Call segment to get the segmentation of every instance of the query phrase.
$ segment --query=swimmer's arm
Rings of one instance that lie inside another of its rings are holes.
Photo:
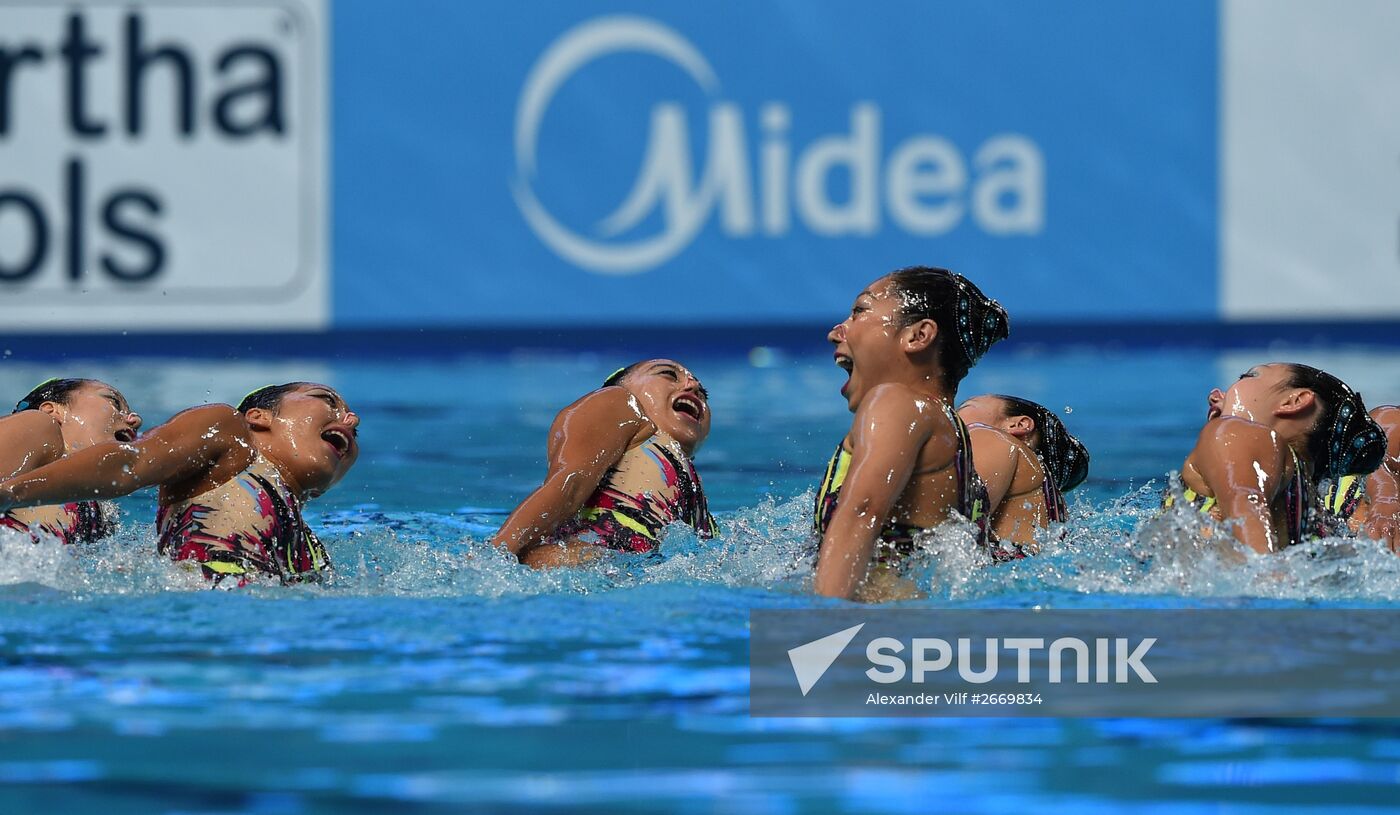
[[[246,436],[242,417],[228,405],[212,405],[185,411],[132,443],[111,442],[94,445],[0,485],[0,508],[41,506],[75,501],[120,497],[146,486],[179,482],[196,476],[209,469],[233,444]]]
[[[65,451],[61,428],[55,419],[40,410],[26,410],[0,419],[0,482],[50,463],[62,457]]]
[[[1019,458],[1018,451],[1007,435],[996,429],[982,425],[969,426],[969,437],[971,444],[974,469],[985,484],[989,499],[988,516],[999,508],[1014,482]]]
[[[1387,450],[1381,466],[1366,479],[1366,494],[1370,506],[1363,534],[1367,537],[1386,543],[1393,552],[1400,554],[1400,408],[1385,405],[1372,411],[1371,415],[1385,431],[1387,436]]]
[[[1289,542],[1280,539],[1273,526],[1271,503],[1281,484],[1280,476],[1284,468],[1284,451],[1269,428],[1239,419],[1223,419],[1213,423],[1203,430],[1195,455],[1197,469],[1216,500],[1224,520],[1233,524],[1233,534],[1240,543],[1262,554],[1277,551]]]
[[[609,468],[616,464],[635,441],[650,434],[652,427],[629,392],[619,387],[610,387],[593,392],[561,411],[551,427],[548,449],[549,466],[546,478],[511,514],[493,540],[494,544],[518,555],[547,540],[562,523],[574,517],[599,484]]]
[[[820,595],[849,599],[867,578],[877,538],[914,471],[918,455],[933,430],[928,412],[941,409],[932,403],[919,404],[892,386],[876,386],[863,400],[854,419],[851,432],[852,451],[850,468],[841,490],[839,502],[821,543],[814,583],[814,591]]]

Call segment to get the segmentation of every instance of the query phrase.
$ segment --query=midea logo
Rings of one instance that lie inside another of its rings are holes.
[[[793,116],[788,104],[763,104],[758,116],[761,139],[755,160],[750,150],[743,113],[736,104],[718,100],[719,78],[704,56],[679,33],[654,21],[634,16],[607,16],[578,25],[553,43],[529,72],[519,102],[515,124],[516,175],[513,194],[531,228],[555,253],[583,268],[606,274],[631,274],[650,270],[683,252],[718,208],[722,232],[732,237],[789,235],[795,213],[809,232],[828,237],[875,235],[881,228],[881,197],[890,219],[903,231],[920,237],[947,234],[968,216],[981,230],[996,236],[1037,234],[1044,227],[1044,158],[1034,142],[1019,134],[995,134],[973,154],[971,171],[961,151],[947,137],[919,133],[900,142],[887,156],[881,156],[881,108],[870,101],[851,106],[849,133],[823,136],[795,154],[788,135]],[[707,156],[697,178],[685,110],[675,102],[661,102],[652,107],[647,147],[638,176],[622,205],[596,225],[593,236],[581,234],[555,218],[534,194],[539,127],[557,91],[572,76],[603,56],[629,52],[655,56],[681,68],[709,97]],[[849,173],[849,194],[834,202],[828,193],[828,177],[839,167]],[[627,234],[660,208],[660,233],[637,238]]]

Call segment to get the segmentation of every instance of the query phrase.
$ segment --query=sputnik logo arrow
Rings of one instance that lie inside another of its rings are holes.
[[[863,627],[864,623],[857,625],[810,642],[792,649],[787,652],[802,694],[804,698],[826,672]]]

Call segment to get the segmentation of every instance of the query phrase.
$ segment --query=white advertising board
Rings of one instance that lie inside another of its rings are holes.
[[[328,323],[326,159],[327,11],[323,0],[189,2],[0,3],[0,329],[57,331],[273,329],[321,328]]]
[[[1221,314],[1224,319],[1383,319],[1400,317],[1400,72],[1400,4],[1390,0],[1349,0],[1338,4],[1309,0],[1224,0],[1222,7],[1220,200]]]

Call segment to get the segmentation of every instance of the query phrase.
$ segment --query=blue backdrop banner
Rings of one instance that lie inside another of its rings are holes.
[[[539,2],[421,0],[409,6],[365,0],[332,6],[333,324],[338,327],[812,323],[837,320],[861,286],[886,270],[913,264],[945,265],[968,274],[1021,320],[1215,319],[1218,315],[1217,122],[1219,9],[1209,0],[1118,3],[1107,0],[949,2],[883,0],[876,6],[851,2]]]

